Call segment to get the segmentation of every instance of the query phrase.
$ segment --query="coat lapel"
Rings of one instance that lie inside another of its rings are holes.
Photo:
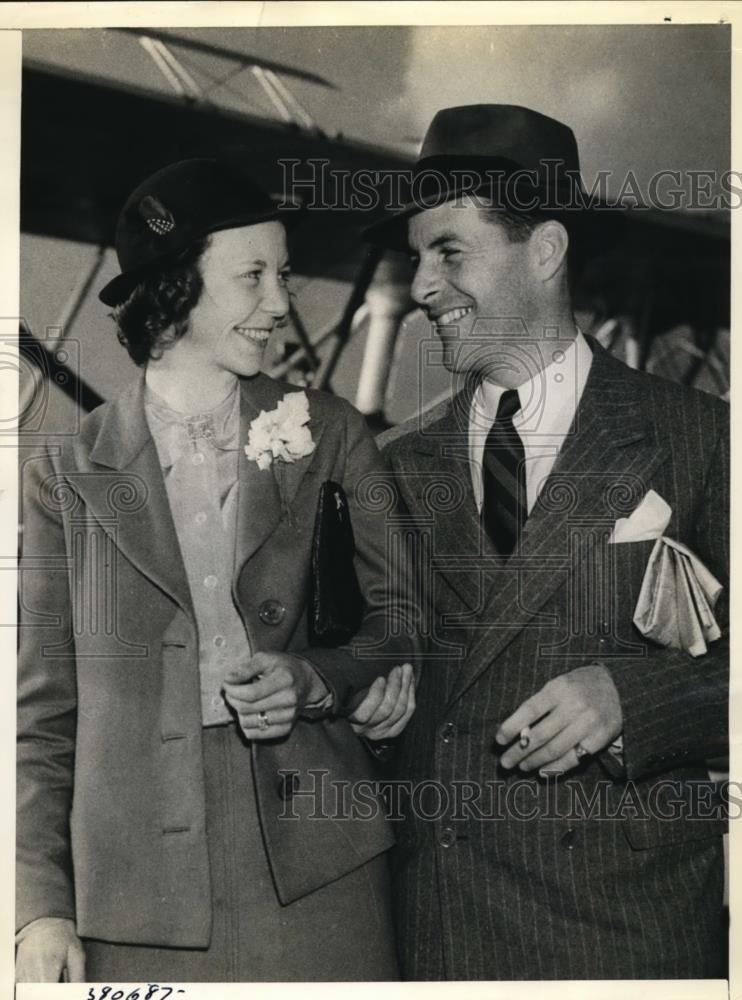
[[[432,570],[434,582],[444,581],[469,610],[462,615],[460,606],[456,608],[457,624],[469,617],[475,619],[481,610],[484,590],[482,568],[487,558],[488,542],[482,531],[472,487],[468,440],[468,422],[473,386],[467,385],[413,437],[411,446],[400,462],[398,470],[406,485],[406,498],[420,528],[431,531]],[[436,585],[436,602],[441,611],[448,607],[445,597]]]
[[[93,463],[116,471],[116,475],[85,474],[74,484],[97,519],[113,537],[117,547],[138,569],[189,613],[193,614],[190,592],[157,452],[146,421],[144,406],[144,375],[109,405],[90,449],[90,458]]]
[[[519,549],[494,576],[479,617],[480,626],[452,691],[451,702],[461,696],[525,627],[548,621],[540,611],[556,589],[576,580],[586,580],[586,564],[606,541],[616,519],[629,514],[637,506],[648,488],[649,477],[666,456],[655,438],[654,429],[645,412],[638,380],[627,368],[596,345],[590,372],[572,427],[527,522]]]
[[[193,611],[188,582],[156,448],[147,424],[144,407],[144,375],[108,406],[90,448],[90,459],[94,464],[116,471],[116,476],[82,473],[71,478],[97,520],[112,534],[119,549],[141,571],[191,615]],[[285,388],[267,376],[259,375],[253,378],[241,380],[239,475],[235,568],[239,570],[276,528],[295,495],[315,454],[294,463],[275,463],[270,469],[261,470],[243,454],[251,422],[263,410],[273,409],[284,395]],[[313,439],[318,446],[325,425],[313,418],[309,423]]]
[[[311,394],[310,399],[310,428],[315,446],[314,453],[291,464],[275,460],[268,469],[260,470],[256,462],[248,460],[243,448],[248,441],[251,423],[261,412],[273,410],[286,393],[286,387],[265,375],[261,374],[241,381],[239,476],[235,570],[238,575],[246,561],[259,549],[277,527],[295,497],[304,476],[315,458],[324,428],[324,423],[311,415]]]

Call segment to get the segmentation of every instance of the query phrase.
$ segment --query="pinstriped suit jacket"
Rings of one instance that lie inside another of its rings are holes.
[[[631,621],[652,542],[606,545],[614,522],[632,511],[651,488],[673,507],[667,535],[690,546],[728,587],[728,406],[715,398],[632,370],[594,346],[594,360],[573,426],[527,523],[518,553],[502,563],[482,534],[470,486],[466,434],[469,396],[465,391],[424,420],[395,429],[381,441],[417,530],[422,555],[429,550],[430,655],[420,681],[417,711],[403,738],[397,763],[399,778],[419,785],[408,801],[395,859],[396,914],[404,974],[410,979],[686,978],[720,974],[723,818],[710,818],[705,759],[727,752],[727,698],[726,589],[716,610],[725,635],[699,659],[646,642]],[[516,775],[500,769],[494,737],[498,724],[551,678],[598,659],[610,669],[620,696],[624,719],[624,768],[603,753],[556,782]]]

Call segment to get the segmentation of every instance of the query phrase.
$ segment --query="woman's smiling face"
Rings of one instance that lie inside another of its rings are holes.
[[[267,342],[273,329],[284,320],[289,310],[288,282],[290,273],[284,225],[277,220],[213,233],[198,264],[204,284],[198,302],[189,315],[189,328],[181,342],[200,355],[206,367],[221,369],[246,378],[260,372]]]

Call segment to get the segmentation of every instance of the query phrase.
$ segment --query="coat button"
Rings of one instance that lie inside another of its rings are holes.
[[[575,845],[575,829],[569,829],[564,833],[560,839],[560,842],[563,848],[567,850],[573,850]]]
[[[281,776],[277,788],[278,796],[284,801],[290,800],[299,789],[300,782],[298,773],[293,772]]]
[[[261,603],[258,613],[260,620],[266,625],[275,626],[281,623],[285,616],[286,610],[280,601],[273,599],[268,599]]]
[[[456,734],[456,728],[455,724],[449,721],[442,726],[440,732],[440,736],[442,741],[447,744],[451,742]]]
[[[456,835],[454,830],[450,828],[445,828],[442,832],[439,839],[440,844],[442,847],[447,849],[453,846],[456,840]]]

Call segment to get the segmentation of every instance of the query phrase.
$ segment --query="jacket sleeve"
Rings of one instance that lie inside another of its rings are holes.
[[[606,662],[619,693],[622,708],[625,776],[631,780],[707,758],[723,756],[728,752],[729,616],[729,423],[724,419],[705,473],[704,490],[696,511],[695,529],[691,547],[725,587],[714,611],[723,635],[702,656],[693,657],[681,650],[658,647],[652,650],[648,659]]]
[[[67,549],[61,511],[71,496],[69,489],[56,474],[48,453],[28,457],[20,467],[21,489],[22,552],[19,567],[19,639],[17,739],[17,929],[40,917],[75,918],[75,911],[69,829],[72,796],[76,724],[76,681]]]
[[[417,633],[419,618],[414,601],[413,580],[403,527],[398,520],[400,510],[394,481],[361,415],[350,404],[344,404],[346,418],[346,445],[342,485],[347,495],[356,548],[355,569],[367,607],[359,630],[350,643],[333,649],[310,647],[300,654],[316,668],[333,695],[333,714],[348,714],[358,703],[360,694],[380,675],[386,675],[394,665],[410,662],[417,665],[421,656]]]

